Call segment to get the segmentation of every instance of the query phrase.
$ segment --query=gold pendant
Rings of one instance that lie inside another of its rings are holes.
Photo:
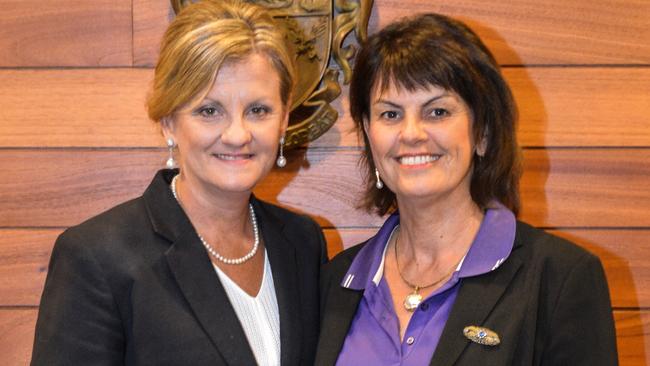
[[[405,309],[410,312],[414,312],[422,301],[422,297],[418,292],[419,288],[417,287],[416,286],[413,293],[406,296],[403,304],[404,304]]]

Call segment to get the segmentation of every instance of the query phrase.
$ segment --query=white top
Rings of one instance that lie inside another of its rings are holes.
[[[215,265],[215,269],[245,333],[258,364],[264,366],[280,366],[280,354],[281,350],[280,337],[279,312],[270,263],[264,250],[264,272],[261,287],[256,297],[252,297],[244,291]]]

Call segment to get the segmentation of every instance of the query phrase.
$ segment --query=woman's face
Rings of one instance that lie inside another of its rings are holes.
[[[183,107],[168,121],[163,121],[163,131],[166,138],[172,137],[178,146],[178,162],[181,172],[190,183],[202,185],[206,190],[226,192],[250,192],[253,188],[271,169],[275,160],[280,137],[287,128],[288,118],[288,110],[281,100],[279,76],[266,56],[258,54],[253,54],[240,61],[224,64],[216,77],[214,84],[203,100],[193,107]]]
[[[411,91],[391,85],[384,92],[374,88],[371,97],[370,120],[365,126],[372,152],[373,160],[380,173],[382,181],[395,193],[398,199],[419,198],[443,198],[450,195],[464,199],[470,197],[470,187],[472,160],[475,149],[472,133],[472,114],[465,102],[455,93],[436,86]]]

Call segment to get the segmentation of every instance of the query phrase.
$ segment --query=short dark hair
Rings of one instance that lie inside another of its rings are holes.
[[[361,163],[366,167],[366,191],[361,206],[382,215],[396,210],[396,195],[388,189],[376,189],[374,179],[375,165],[373,161],[367,134],[364,129],[364,121],[370,121],[370,98],[375,86],[383,91],[391,85],[411,91],[436,86],[457,93],[470,108],[473,116],[473,131],[474,141],[486,140],[487,148],[484,157],[474,155],[470,190],[473,201],[484,210],[494,199],[518,214],[519,208],[520,151],[516,141],[516,128],[517,110],[512,94],[501,73],[495,58],[475,33],[461,22],[439,14],[424,14],[409,18],[405,18],[389,25],[370,37],[362,46],[356,59],[350,86],[350,112],[359,134],[363,136],[365,148]]]

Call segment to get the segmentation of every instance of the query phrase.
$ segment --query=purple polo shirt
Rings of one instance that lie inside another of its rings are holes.
[[[403,342],[400,342],[399,323],[393,307],[392,297],[383,275],[383,265],[386,246],[392,233],[399,223],[399,214],[395,213],[389,217],[376,235],[360,250],[343,279],[341,286],[356,290],[365,290],[337,361],[337,365],[371,365],[375,366],[390,365],[429,365],[457,295],[463,278],[481,275],[492,271],[499,267],[509,256],[513,247],[516,227],[516,220],[512,212],[500,204],[495,204],[486,213],[475,238],[468,252],[448,281],[424,300],[413,314],[406,330]]]

